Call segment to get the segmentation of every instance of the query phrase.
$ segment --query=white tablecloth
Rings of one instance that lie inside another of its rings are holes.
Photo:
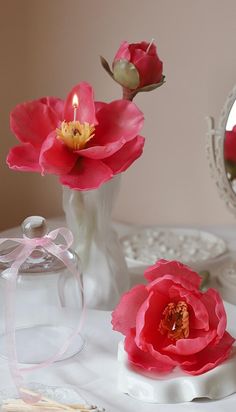
[[[196,412],[198,411],[231,412],[235,410],[236,400],[236,394],[221,400],[214,401],[204,400],[195,401],[190,403],[178,404],[158,405],[142,403],[131,398],[124,394],[118,392],[117,387],[117,372],[118,368],[117,357],[117,345],[122,336],[112,330],[110,322],[111,317],[109,312],[89,310],[87,315],[86,324],[83,331],[86,343],[84,348],[80,354],[69,360],[57,363],[47,369],[36,371],[27,375],[26,381],[33,382],[37,382],[52,385],[64,386],[71,385],[76,388],[91,402],[99,405],[105,407],[107,412],[132,412],[136,411],[145,412],[181,412],[187,411]],[[216,226],[211,228],[207,227],[203,228],[221,236],[229,241],[229,246],[236,250],[236,232],[234,227],[223,226],[219,227]],[[7,362],[2,360],[0,363],[0,389],[12,385],[12,382],[9,374]],[[226,303],[226,308],[228,316],[228,330],[236,337],[236,315],[235,306]],[[13,236],[19,234],[18,230],[12,229],[7,232],[8,235]],[[125,233],[126,227],[119,226],[120,232]],[[54,227],[59,223],[55,220],[52,225]]]

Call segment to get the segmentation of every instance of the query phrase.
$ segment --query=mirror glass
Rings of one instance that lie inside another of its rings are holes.
[[[225,168],[228,180],[229,180],[232,188],[236,194],[236,99],[232,106],[227,120],[226,127],[224,143],[224,156]]]

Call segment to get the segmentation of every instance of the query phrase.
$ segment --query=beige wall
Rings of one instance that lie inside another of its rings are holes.
[[[124,174],[121,191],[114,214],[117,219],[143,224],[147,223],[168,224],[196,224],[233,223],[234,219],[219,198],[214,184],[210,177],[205,154],[205,115],[211,114],[217,117],[226,96],[236,81],[235,32],[236,0],[149,0],[145,1],[135,0],[0,0],[1,25],[0,34],[1,49],[0,86],[1,99],[0,126],[1,130],[0,173],[1,207],[0,229],[18,224],[26,215],[36,213],[48,216],[61,213],[59,185],[54,177],[43,178],[36,175],[9,171],[5,165],[6,153],[15,141],[9,130],[8,122],[9,112],[16,103],[46,95],[55,95],[64,97],[73,84],[85,79],[94,85],[97,99],[107,101],[120,97],[120,90],[100,67],[98,56],[102,53],[110,62],[121,41],[125,39],[132,42],[155,37],[160,55],[164,61],[167,84],[159,90],[138,96],[136,102],[145,113],[146,121],[143,133],[146,138],[145,150],[141,159]]]

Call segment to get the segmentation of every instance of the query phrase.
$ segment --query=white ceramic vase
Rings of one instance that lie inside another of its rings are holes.
[[[82,264],[84,292],[86,306],[90,308],[109,310],[113,309],[118,302],[122,293],[129,288],[129,280],[127,267],[122,249],[117,235],[112,226],[112,221],[111,216],[113,207],[116,200],[120,185],[120,174],[97,189],[86,191],[73,190],[67,187],[63,187],[63,207],[65,214],[67,224],[74,236],[74,248],[80,259]]]

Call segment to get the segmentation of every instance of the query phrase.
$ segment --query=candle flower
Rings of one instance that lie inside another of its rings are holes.
[[[213,369],[229,357],[235,340],[226,330],[226,314],[222,300],[218,292],[214,289],[209,289],[204,293],[199,290],[201,279],[199,275],[188,267],[177,261],[160,260],[146,270],[144,275],[148,282],[146,285],[137,285],[122,296],[112,315],[113,329],[125,335],[125,347],[130,364],[149,372],[170,372],[177,366],[190,375],[198,375]]]
[[[165,77],[163,74],[163,64],[157,53],[156,46],[153,40],[150,43],[143,41],[139,43],[132,43],[130,44],[126,41],[122,42],[115,56],[112,66],[112,71],[109,66],[109,65],[105,59],[101,56],[101,62],[104,68],[113,79],[123,87],[124,91],[124,96],[132,100],[137,93],[143,91],[150,91],[161,86],[164,82]]]
[[[124,171],[143,153],[144,138],[138,134],[143,124],[143,114],[134,103],[124,100],[117,100],[110,103],[94,102],[92,87],[88,83],[82,82],[74,87],[68,95],[65,101],[52,97],[48,97],[18,105],[11,113],[11,129],[21,144],[11,149],[7,158],[7,163],[12,170],[40,172],[42,174],[57,174],[62,184],[78,190],[87,190],[96,188],[117,174]],[[78,100],[74,101],[73,96],[77,96]]]

